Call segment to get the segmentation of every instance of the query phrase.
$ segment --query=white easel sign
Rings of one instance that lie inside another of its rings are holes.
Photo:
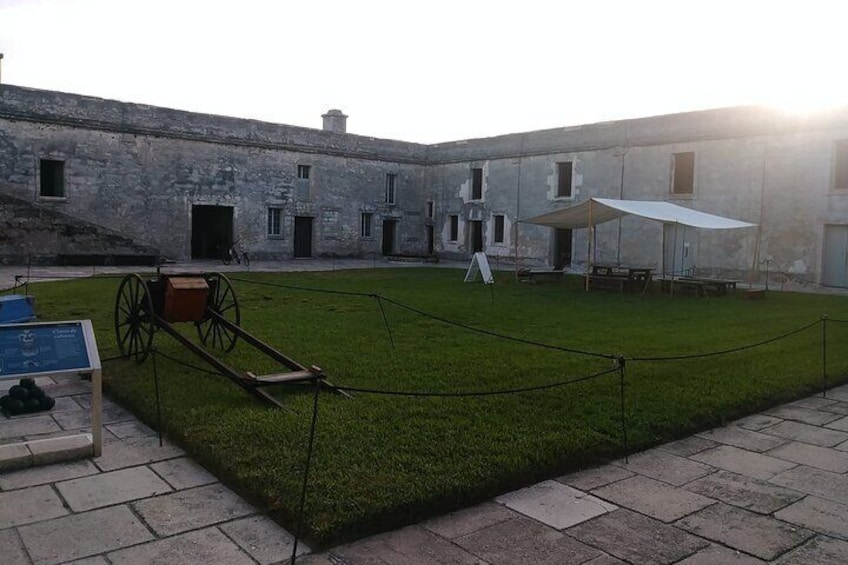
[[[477,275],[481,273],[484,284],[493,284],[494,280],[486,254],[482,252],[475,252],[472,258],[464,279],[464,282],[473,282],[477,279]]]

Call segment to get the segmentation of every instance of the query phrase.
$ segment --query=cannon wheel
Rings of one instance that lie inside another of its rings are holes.
[[[131,359],[137,363],[142,363],[147,357],[150,352],[155,328],[154,314],[151,296],[145,281],[138,274],[129,274],[121,282],[117,293],[114,316],[117,343],[122,357]]]
[[[205,277],[209,287],[209,292],[207,300],[207,309],[218,314],[236,325],[240,325],[240,307],[233,288],[228,278],[220,273],[207,273]],[[224,353],[231,351],[235,346],[238,335],[209,314],[202,320],[196,323],[200,339],[205,347],[221,349]]]

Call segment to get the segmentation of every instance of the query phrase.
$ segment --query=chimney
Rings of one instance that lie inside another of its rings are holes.
[[[323,121],[323,130],[339,133],[346,133],[346,121],[348,116],[342,113],[342,111],[338,109],[330,109],[327,113],[322,115]]]
[[[0,53],[0,68],[1,70],[2,66],[3,53]],[[2,84],[2,80],[0,80],[0,84]]]

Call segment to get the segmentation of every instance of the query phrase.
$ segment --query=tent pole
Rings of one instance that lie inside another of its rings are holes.
[[[673,240],[672,261],[672,271],[671,273],[672,277],[670,289],[670,295],[673,299],[674,291],[674,281],[676,269],[676,248],[679,224],[675,222],[675,228]]]
[[[593,202],[591,197],[589,200],[589,224],[587,236],[587,260],[586,264],[585,287],[585,291],[588,292],[589,288],[590,264],[591,260],[591,244],[593,228],[593,217],[592,219],[593,211]]]

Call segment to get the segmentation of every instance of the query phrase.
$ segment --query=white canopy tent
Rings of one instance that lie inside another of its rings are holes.
[[[702,212],[664,201],[645,201],[590,198],[589,200],[573,206],[524,220],[520,222],[562,229],[570,229],[589,228],[587,252],[587,271],[586,282],[588,291],[588,277],[591,254],[592,231],[595,225],[621,218],[627,215],[633,215],[669,224],[681,225],[704,229],[734,229],[756,227],[757,224],[741,221]]]

